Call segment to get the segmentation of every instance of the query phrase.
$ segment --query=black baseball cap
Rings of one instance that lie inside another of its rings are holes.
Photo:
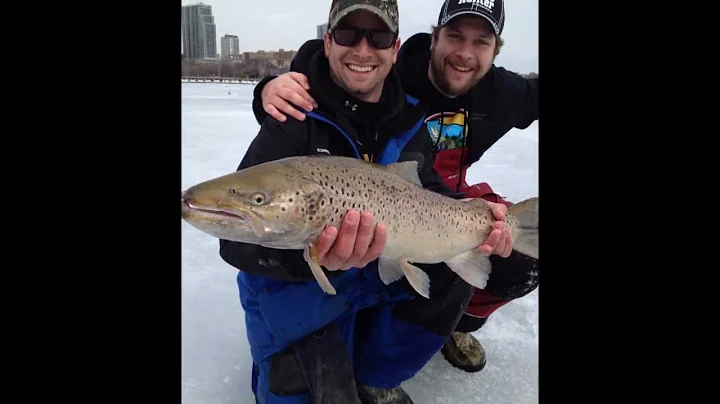
[[[476,15],[482,17],[488,21],[497,36],[501,35],[504,26],[505,18],[504,0],[445,0],[440,12],[438,19],[438,26],[442,27],[448,24],[454,18],[463,15]]]

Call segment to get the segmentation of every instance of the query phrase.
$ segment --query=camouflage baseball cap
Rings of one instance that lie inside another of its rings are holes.
[[[399,24],[399,14],[397,0],[338,0],[335,6],[330,10],[329,19],[329,28],[333,28],[343,18],[350,13],[356,10],[367,10],[379,16],[385,23],[391,31],[397,33]]]

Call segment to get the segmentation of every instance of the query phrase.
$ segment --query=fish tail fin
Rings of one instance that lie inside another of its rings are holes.
[[[508,213],[513,215],[517,220],[517,227],[513,241],[513,249],[523,254],[535,259],[539,259],[539,197],[534,197],[519,202],[508,207]]]

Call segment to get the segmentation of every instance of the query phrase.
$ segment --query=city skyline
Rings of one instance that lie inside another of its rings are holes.
[[[272,7],[268,7],[268,3],[231,0],[204,0],[203,4],[211,6],[216,30],[217,54],[220,54],[221,37],[227,34],[239,36],[240,52],[275,51],[280,49],[296,51],[306,41],[317,37],[317,26],[327,22],[330,0],[305,0],[302,7],[298,7],[297,0],[273,0]],[[538,2],[534,0],[515,0],[506,2],[506,23],[503,36],[505,44],[495,63],[516,72],[539,72],[538,27]],[[437,23],[437,16],[443,0],[399,0],[400,18],[400,37],[402,41],[419,32],[430,32],[431,26]],[[198,4],[202,2],[182,0],[182,5]]]
[[[239,46],[239,37],[235,35],[227,34],[221,38],[221,58],[226,59],[235,57],[241,54]]]
[[[183,56],[189,59],[213,59],[217,57],[216,24],[215,24],[211,6],[203,3],[199,3],[182,7],[181,18],[181,26],[182,50]]]

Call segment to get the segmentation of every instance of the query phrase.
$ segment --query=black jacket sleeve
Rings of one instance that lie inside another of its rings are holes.
[[[277,77],[276,75],[270,75],[262,79],[255,87],[253,93],[252,109],[258,124],[262,125],[264,121],[269,115],[264,109],[262,105],[262,100],[261,96],[263,88],[268,82]]]
[[[250,274],[286,280],[309,280],[313,279],[310,269],[304,260],[302,251],[273,249],[255,245],[230,241],[221,239],[219,252],[222,259],[234,267]],[[239,170],[265,162],[287,157],[306,154],[306,147],[301,146],[307,143],[307,129],[304,123],[292,120],[282,123],[269,116],[262,125],[258,134],[251,144],[237,170]]]
[[[498,80],[501,94],[505,97],[509,97],[508,102],[508,107],[514,116],[514,127],[520,129],[525,129],[531,125],[534,121],[539,120],[539,76],[531,78],[527,78],[513,72],[498,67]]]
[[[503,258],[497,255],[490,255],[490,259],[492,266],[493,274],[488,281],[486,290],[501,298],[509,300],[521,298],[536,289],[539,284],[539,260],[524,255],[516,251],[512,251],[511,255],[507,258]]]
[[[538,77],[530,78],[529,79],[521,77],[522,81],[518,82],[518,111],[519,111],[515,127],[519,129],[524,129],[531,125],[534,121],[539,120],[539,75]]]

